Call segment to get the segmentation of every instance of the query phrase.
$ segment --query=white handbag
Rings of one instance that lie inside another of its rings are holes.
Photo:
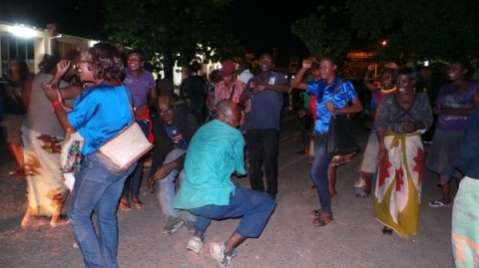
[[[122,130],[113,138],[100,147],[99,152],[107,158],[119,169],[124,170],[139,159],[153,148],[153,146],[147,139],[139,125],[135,121]]]

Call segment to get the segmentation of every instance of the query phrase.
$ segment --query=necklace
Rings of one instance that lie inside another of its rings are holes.
[[[397,90],[397,89],[398,88],[394,87],[390,89],[381,88],[381,93],[385,94],[389,94]]]

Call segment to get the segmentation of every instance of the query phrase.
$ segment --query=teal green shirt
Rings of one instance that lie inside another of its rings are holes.
[[[185,161],[184,169],[185,175],[175,200],[175,207],[179,209],[189,209],[196,208],[208,205],[229,205],[230,194],[235,190],[235,186],[231,180],[231,176],[234,171],[240,174],[246,174],[243,160],[245,141],[240,131],[219,120],[214,120],[201,127],[193,137],[189,145]]]

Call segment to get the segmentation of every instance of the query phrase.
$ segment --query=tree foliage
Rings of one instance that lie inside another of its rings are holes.
[[[311,55],[318,56],[330,55],[337,57],[342,56],[350,46],[352,34],[347,29],[347,24],[341,23],[345,21],[345,10],[340,8],[334,7],[324,8],[326,7],[319,6],[317,12],[310,14],[310,15],[295,22],[291,27],[292,32],[302,40]]]
[[[387,37],[389,45],[384,52],[388,55],[398,57],[433,58],[475,57],[479,56],[479,17],[476,12],[479,8],[479,1],[473,0],[458,0],[454,1],[442,0],[417,0],[413,1],[393,0],[384,1],[380,0],[350,0],[347,5],[351,13],[351,26],[357,30],[360,37],[372,40]]]
[[[193,0],[144,0],[140,1],[120,0],[105,0],[106,19],[106,29],[111,39],[131,47],[141,49],[156,63],[162,63],[166,76],[171,77],[172,66],[177,59],[180,64],[186,64],[196,57],[197,53],[202,53],[208,58],[216,58],[235,53],[232,48],[238,47],[236,40],[223,29],[223,15],[229,1],[221,0],[204,0],[200,2]]]

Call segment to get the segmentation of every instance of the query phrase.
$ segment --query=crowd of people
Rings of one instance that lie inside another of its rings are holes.
[[[341,125],[350,124],[352,118],[363,111],[364,106],[353,83],[340,76],[336,59],[327,56],[306,59],[292,80],[288,81],[284,74],[274,71],[274,58],[268,54],[260,55],[257,70],[243,62],[239,64],[229,59],[223,62],[221,70],[214,70],[207,79],[201,75],[200,65],[195,63],[185,68],[183,81],[177,95],[171,82],[165,79],[155,81],[151,72],[145,69],[145,56],[138,50],[132,50],[124,55],[114,46],[101,42],[89,49],[62,59],[57,56],[45,56],[38,74],[32,75],[21,61],[11,61],[8,75],[9,83],[4,95],[6,111],[2,124],[6,129],[7,142],[17,165],[10,175],[25,177],[28,183],[27,208],[21,223],[23,228],[37,224],[36,216],[48,216],[52,227],[70,223],[87,267],[117,267],[118,232],[117,210],[143,209],[140,193],[146,155],[121,168],[102,152],[102,147],[136,123],[153,146],[147,184],[152,192],[156,191],[161,210],[166,219],[163,233],[173,234],[184,225],[194,233],[185,247],[198,254],[205,244],[207,228],[212,220],[240,218],[239,225],[223,243],[210,243],[210,255],[221,264],[228,265],[237,254],[236,248],[249,238],[259,238],[275,209],[278,193],[278,165],[280,124],[285,94],[298,90],[305,93],[304,108],[299,113],[304,129],[304,151],[313,156],[310,173],[318,199],[319,209],[313,210],[313,226],[323,227],[334,222],[332,202],[336,195],[335,180],[337,167],[350,161],[358,152],[357,146],[341,133]],[[479,84],[468,80],[471,69],[465,62],[452,61],[447,72],[450,81],[441,88],[433,88],[418,76],[418,70],[390,63],[384,65],[378,77],[372,77],[373,68],[368,68],[363,84],[372,94],[372,126],[354,187],[357,197],[373,196],[374,215],[383,225],[382,233],[408,237],[418,232],[422,179],[426,167],[438,175],[443,197],[428,204],[431,208],[446,207],[452,204],[451,183],[461,181],[454,204],[452,242],[457,266],[477,262],[475,257],[479,235],[477,228],[477,200],[474,190],[477,186],[479,151],[478,134]],[[64,180],[65,164],[61,157],[62,150],[67,151],[66,162],[76,163],[74,186],[69,188]],[[251,189],[234,185],[233,176],[248,176]],[[75,150],[61,145],[74,136],[81,138],[81,146]],[[428,133],[434,133],[430,146],[423,145]],[[61,215],[68,208],[68,219]]]

